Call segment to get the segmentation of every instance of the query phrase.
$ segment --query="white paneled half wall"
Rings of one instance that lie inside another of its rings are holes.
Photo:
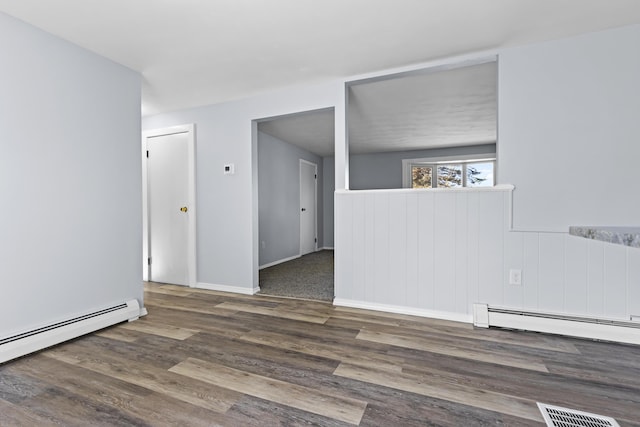
[[[336,191],[336,227],[335,304],[468,322],[472,322],[473,304],[480,303],[507,308],[624,320],[640,315],[640,250],[582,238],[563,233],[510,231],[513,186],[502,185],[490,188],[462,189]],[[508,284],[511,269],[521,270],[521,285]]]

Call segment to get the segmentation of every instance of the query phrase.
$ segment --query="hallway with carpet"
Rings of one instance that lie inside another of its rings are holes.
[[[323,250],[308,254],[293,260],[260,270],[259,275],[259,281],[260,291],[257,295],[263,295],[287,297],[332,302],[334,297],[334,250]]]

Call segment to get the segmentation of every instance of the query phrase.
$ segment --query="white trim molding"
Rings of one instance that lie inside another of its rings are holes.
[[[214,284],[200,282],[194,287],[201,289],[216,291],[234,293],[246,295],[253,295],[259,292],[260,290],[259,286],[254,288],[250,288],[237,286]]]
[[[278,260],[259,266],[259,270],[277,265],[300,258],[301,256],[302,255],[298,254],[296,255]]]
[[[444,320],[466,323],[473,323],[473,316],[465,314],[422,309],[402,306],[397,306],[378,303],[351,300],[347,299],[340,299],[336,298],[333,302],[334,306],[343,307],[356,308],[377,311],[399,314]]]
[[[418,189],[408,188],[386,189],[353,190],[335,190],[335,194],[353,194],[376,193],[398,194],[405,193],[434,192],[438,193],[441,192],[461,193],[468,192],[472,193],[475,192],[481,193],[482,192],[504,192],[506,191],[511,192],[516,188],[511,184],[501,184],[490,187],[469,187],[447,188],[440,188]]]

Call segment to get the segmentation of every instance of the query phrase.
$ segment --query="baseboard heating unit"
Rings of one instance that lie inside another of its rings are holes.
[[[72,318],[11,336],[0,340],[0,363],[2,363],[92,332],[119,323],[138,319],[141,313],[139,304],[137,300],[131,300],[121,304]]]
[[[473,304],[473,312],[474,326],[479,327],[500,327],[512,329],[525,330],[608,341],[635,344],[640,344],[640,322],[568,315],[528,311],[491,306],[484,304]]]

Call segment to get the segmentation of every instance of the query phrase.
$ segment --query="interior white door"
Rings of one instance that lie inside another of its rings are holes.
[[[316,217],[317,213],[317,198],[316,194],[317,190],[316,182],[317,178],[317,165],[301,159],[300,162],[300,255],[302,255],[316,251],[317,247],[317,221]]]
[[[147,141],[148,158],[147,163],[148,228],[149,250],[149,280],[164,283],[184,285],[189,284],[188,246],[189,218],[190,214],[188,205],[189,195],[188,163],[189,159],[188,140],[189,136],[187,132],[149,137]]]

